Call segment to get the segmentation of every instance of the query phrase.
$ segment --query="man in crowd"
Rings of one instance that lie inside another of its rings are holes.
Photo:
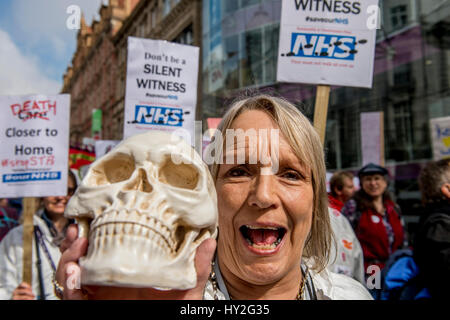
[[[329,206],[334,209],[340,212],[346,201],[348,201],[353,195],[355,190],[353,182],[353,174],[348,171],[336,171],[332,176],[330,180],[330,191],[328,195],[329,201]]]

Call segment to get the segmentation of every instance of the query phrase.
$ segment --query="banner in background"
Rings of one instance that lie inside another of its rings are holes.
[[[384,137],[383,122],[383,112],[362,112],[360,115],[361,148],[362,158],[362,166],[363,166],[369,163],[372,163],[384,166]]]
[[[93,139],[97,140],[101,139],[102,131],[102,110],[100,109],[93,109],[92,112],[92,116],[91,135]]]
[[[51,96],[41,95],[11,96],[0,96],[0,109],[2,113],[0,117],[0,133],[2,145],[0,149],[0,197],[10,198],[23,197],[61,196],[67,194],[67,189],[69,138],[70,95],[64,94]]]
[[[373,77],[374,53],[376,42],[376,30],[378,14],[378,0],[346,1],[282,0],[277,77],[279,82],[307,83],[325,85],[334,85],[371,88]]]
[[[89,165],[96,160],[95,153],[91,151],[75,148],[71,147],[69,151],[70,168],[73,169],[78,170],[82,167],[88,165]]]
[[[450,158],[450,117],[443,117],[439,118],[430,119],[430,127],[432,140],[433,156],[433,160],[438,160],[446,158]]]
[[[160,40],[142,39],[128,36],[128,53],[124,129],[124,139],[132,135],[145,132],[149,130],[159,130],[171,132],[178,131],[184,131],[184,137],[187,132],[191,139],[190,144],[194,145],[194,126],[197,97],[197,86],[199,59],[199,48]]]

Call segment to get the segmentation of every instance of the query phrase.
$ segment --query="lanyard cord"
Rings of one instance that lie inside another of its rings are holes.
[[[52,259],[47,247],[43,239],[42,232],[38,226],[35,226],[35,232],[37,239],[39,243],[43,249],[46,256],[53,270],[53,272],[56,272],[56,268],[55,264]]]
[[[34,230],[35,240],[35,244],[37,261],[36,261],[38,272],[39,285],[40,295],[38,296],[38,300],[45,300],[45,290],[43,284],[42,269],[41,264],[42,266],[41,260],[39,246],[37,234],[36,229]]]

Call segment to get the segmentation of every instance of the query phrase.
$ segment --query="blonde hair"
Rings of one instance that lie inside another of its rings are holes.
[[[284,99],[265,95],[258,95],[253,97],[242,99],[234,102],[224,116],[218,127],[218,132],[222,134],[222,141],[224,141],[226,130],[230,128],[234,120],[241,114],[246,111],[253,110],[260,110],[266,112],[278,125],[282,134],[286,139],[301,163],[311,170],[312,184],[314,199],[312,223],[310,232],[306,240],[302,256],[309,259],[312,258],[313,264],[312,268],[319,272],[326,268],[330,254],[331,242],[333,238],[328,209],[328,203],[326,187],[326,169],[324,159],[324,155],[320,138],[308,119],[293,105]],[[219,168],[219,164],[215,162],[209,167],[214,180],[216,182]]]

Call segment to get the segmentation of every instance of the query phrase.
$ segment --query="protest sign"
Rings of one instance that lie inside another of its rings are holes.
[[[430,119],[430,127],[432,140],[433,156],[433,160],[438,160],[446,158],[450,158],[450,117],[443,117],[439,118]]]
[[[67,185],[69,134],[70,96],[65,94],[50,96],[39,95],[17,96],[0,96],[0,109],[2,113],[0,120],[0,132],[2,144],[0,151],[0,197],[12,198],[23,197],[61,196],[67,194]]]
[[[364,112],[360,114],[361,149],[362,157],[362,166],[363,166],[369,163],[372,163],[384,166],[384,137],[383,112]]]
[[[199,56],[199,47],[178,44],[160,40],[142,39],[128,36],[128,51],[125,108],[124,139],[132,135],[144,132],[148,130],[160,130],[172,132],[187,131],[191,139],[190,144],[194,145],[194,130],[195,112],[197,100],[197,87]]]
[[[376,20],[378,16],[378,0],[350,1],[339,1],[287,0],[282,2],[277,77],[277,81],[286,82],[308,83],[322,85],[334,85],[371,88],[373,75],[374,51],[376,42]]]
[[[317,84],[314,118],[314,126],[318,132],[323,144],[325,139],[325,131],[330,90],[330,85],[361,87],[371,88],[373,75],[374,52],[376,43],[376,29],[379,15],[378,0],[349,1],[284,0],[282,4],[280,28],[277,77],[277,81],[282,82],[304,83]]]

